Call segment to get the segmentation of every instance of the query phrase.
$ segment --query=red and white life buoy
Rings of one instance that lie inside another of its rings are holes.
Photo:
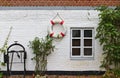
[[[48,33],[49,31],[49,36],[53,38],[63,38],[66,34],[67,29],[66,28],[63,24],[65,22],[63,20],[59,21],[61,20],[57,21],[59,20],[53,20],[55,21],[51,20],[51,24],[53,25],[49,26]],[[53,32],[53,27],[57,25],[58,23],[58,27],[59,26],[63,27],[63,30],[57,33],[56,34],[54,30]]]

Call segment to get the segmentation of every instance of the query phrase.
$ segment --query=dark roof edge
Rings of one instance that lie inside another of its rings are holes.
[[[0,6],[0,10],[94,10],[98,7],[96,6],[92,6],[94,7],[90,6]],[[109,6],[112,7],[114,6]]]

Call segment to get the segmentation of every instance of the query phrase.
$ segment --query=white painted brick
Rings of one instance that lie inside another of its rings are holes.
[[[26,45],[29,45],[29,41],[33,40],[36,36],[40,37],[40,38],[44,37],[47,33],[47,29],[50,24],[50,21],[58,12],[63,19],[64,19],[65,23],[64,25],[68,26],[67,27],[67,33],[65,37],[61,40],[55,40],[54,43],[56,47],[55,52],[54,52],[49,56],[48,57],[48,62],[47,69],[52,71],[57,70],[76,71],[95,70],[100,70],[99,66],[100,66],[101,57],[102,51],[102,46],[101,48],[97,39],[95,42],[95,56],[94,60],[71,60],[70,57],[70,27],[95,27],[95,29],[98,25],[98,14],[100,13],[94,10],[1,10],[0,13],[0,45],[1,47],[8,33],[10,26],[14,27],[13,28],[9,41],[9,45],[13,43],[17,40],[17,41],[25,46],[28,55],[27,62],[27,70],[34,70],[35,62],[30,59],[35,55],[32,54],[32,50]],[[19,65],[19,67],[14,66],[13,69],[14,70],[22,70],[23,66],[21,65]],[[2,70],[6,70],[6,68],[2,66]],[[90,13],[90,16],[88,16],[88,13]]]

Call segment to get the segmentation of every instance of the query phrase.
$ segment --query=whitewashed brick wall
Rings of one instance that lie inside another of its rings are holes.
[[[13,41],[17,41],[20,43],[25,46],[27,53],[27,65],[26,63],[27,70],[34,70],[34,68],[35,62],[30,59],[33,57],[32,50],[28,47],[29,43],[29,41],[33,40],[36,36],[40,37],[40,38],[44,37],[47,33],[47,29],[51,24],[50,25],[50,21],[58,12],[63,19],[66,22],[63,24],[67,26],[67,33],[65,37],[62,40],[58,41],[55,40],[54,43],[56,47],[55,52],[52,53],[48,58],[48,62],[47,69],[53,71],[55,70],[60,71],[81,71],[96,70],[100,70],[99,65],[100,67],[100,62],[102,58],[101,56],[102,52],[102,49],[99,44],[98,40],[95,40],[95,52],[94,59],[92,60],[71,60],[70,57],[70,27],[95,27],[95,30],[98,25],[99,20],[98,17],[99,12],[98,12],[94,10],[0,10],[0,46],[2,46],[11,26],[13,27],[13,28],[9,41],[9,45],[13,43],[15,42]],[[16,66],[13,66],[13,70],[22,70],[24,66],[20,65]],[[2,70],[6,70],[6,67],[2,67]],[[90,16],[87,14],[90,13]]]

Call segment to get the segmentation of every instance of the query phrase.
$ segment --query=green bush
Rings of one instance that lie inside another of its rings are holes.
[[[36,74],[40,74],[40,75],[44,74],[44,71],[46,71],[47,60],[47,56],[51,54],[54,50],[55,46],[52,45],[52,41],[54,40],[47,35],[45,38],[41,38],[41,39],[37,37],[35,37],[33,41],[30,41],[30,47],[33,51],[34,56],[35,55],[32,59],[33,60],[37,61],[36,62],[35,70]]]

